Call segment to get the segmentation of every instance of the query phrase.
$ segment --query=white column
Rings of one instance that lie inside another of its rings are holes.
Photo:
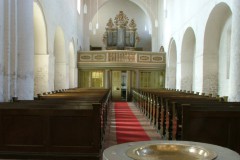
[[[232,10],[232,31],[231,48],[230,67],[230,79],[229,101],[240,101],[240,74],[239,70],[240,66],[240,25],[240,14],[239,10],[240,6],[240,1],[238,0],[232,0],[233,5]]]
[[[55,70],[54,85],[54,89],[56,90],[63,89],[67,89],[67,66],[65,62],[57,62],[59,63],[54,62],[56,63],[55,66]]]
[[[41,94],[48,91],[51,91],[49,86],[50,86],[49,70],[50,62],[50,57],[51,56],[43,54],[45,55],[36,55],[34,56],[35,62],[34,60],[35,66],[35,85],[34,83],[35,87],[35,97],[37,94]]]
[[[17,85],[18,89],[17,94],[19,99],[24,99],[28,100],[33,99],[34,95],[34,41],[33,10],[33,0],[17,0],[18,6],[18,80]]]
[[[10,96],[13,97],[17,97],[17,76],[18,58],[18,19],[17,4],[17,0],[10,0],[12,1],[11,6],[11,42],[10,65],[11,65],[10,68],[11,81],[10,82]]]
[[[0,16],[1,14],[0,19],[0,102],[4,101],[4,94],[3,96],[4,88],[4,62],[3,57],[4,59],[4,15],[5,17],[4,10],[4,1],[0,1]]]
[[[11,79],[10,71],[10,67],[11,67],[10,63],[11,45],[11,9],[11,0],[7,1],[2,2],[4,3],[4,38],[3,36],[4,42],[4,46],[3,63],[2,61],[3,67],[2,65],[4,74],[3,76],[4,80],[3,78],[3,100],[5,101],[9,101],[11,96],[10,95],[10,77]]]

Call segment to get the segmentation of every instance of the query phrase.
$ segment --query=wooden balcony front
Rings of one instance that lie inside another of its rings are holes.
[[[81,69],[93,69],[91,68],[98,69],[128,69],[152,69],[165,70],[166,64],[166,57],[165,52],[156,52],[140,51],[118,50],[106,50],[104,51],[90,51],[78,52],[78,68]]]

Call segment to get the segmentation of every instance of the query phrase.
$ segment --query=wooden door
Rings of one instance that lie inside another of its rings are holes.
[[[121,101],[121,71],[112,71],[112,100],[115,101]]]

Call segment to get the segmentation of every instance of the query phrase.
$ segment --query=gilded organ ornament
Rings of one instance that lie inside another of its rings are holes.
[[[116,21],[114,21],[117,27],[126,27],[127,23],[128,25],[128,20],[129,20],[127,16],[122,12],[124,11],[120,11],[118,15],[117,14],[114,20]]]

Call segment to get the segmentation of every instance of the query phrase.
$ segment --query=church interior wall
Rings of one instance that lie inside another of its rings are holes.
[[[72,40],[69,44],[69,88],[74,88],[76,85],[76,81],[77,83],[75,76],[76,78],[75,70],[77,69],[76,67],[76,63],[73,62],[76,62],[76,58],[74,52],[75,54],[74,47],[74,41]]]
[[[56,34],[55,32],[54,47],[55,67],[54,70],[54,89],[57,90],[61,89],[65,89],[68,87],[67,84],[67,60],[67,56],[65,48],[65,40],[64,33],[61,27],[57,27]]]
[[[193,66],[195,51],[195,47],[196,43],[195,39],[195,35],[192,29],[193,28],[187,28],[187,29],[184,34],[182,43],[181,58],[181,76],[181,89],[184,90],[191,91],[193,87],[193,80],[194,82],[193,75],[194,70]]]
[[[194,62],[193,67],[195,68],[193,73],[192,90],[199,92],[203,92],[217,94],[226,94],[221,96],[227,96],[228,91],[226,93],[228,79],[219,78],[220,67],[218,65],[219,63],[223,64],[223,57],[219,62],[219,56],[223,56],[219,50],[219,41],[222,34],[221,30],[219,29],[217,35],[216,33],[217,39],[210,39],[214,37],[208,36],[208,44],[217,46],[215,51],[208,51],[209,49],[204,42],[204,36],[208,35],[209,32],[213,33],[219,25],[223,28],[226,22],[223,20],[216,24],[209,30],[206,29],[209,17],[214,9],[218,4],[223,5],[229,6],[231,8],[231,1],[220,0],[212,1],[206,0],[196,3],[192,1],[186,0],[182,2],[171,1],[167,1],[167,10],[164,21],[164,33],[163,42],[164,46],[170,46],[169,42],[172,38],[176,40],[177,56],[177,71],[176,75],[177,79],[176,88],[179,89],[185,89],[181,85],[181,80],[186,73],[192,73],[182,69],[178,68],[184,65],[180,60],[182,57],[184,33],[187,28],[190,27],[192,28],[196,38],[196,44],[194,57],[192,61]],[[224,10],[223,12],[218,12],[219,16],[223,18],[226,14]],[[216,17],[212,17],[211,20],[212,24],[216,23]],[[217,54],[210,54],[206,55],[205,52],[212,52]],[[190,40],[188,46],[190,46],[192,42]],[[167,72],[171,70],[167,68]],[[221,67],[221,71],[224,69]],[[224,70],[226,70],[225,66]],[[213,44],[217,43],[216,45]]]
[[[38,93],[42,93],[46,91],[48,91],[49,85],[49,77],[50,75],[48,73],[49,69],[49,56],[47,50],[47,31],[46,22],[41,5],[41,4],[36,1],[34,1],[34,9],[33,7],[34,13],[34,89],[35,95]]]
[[[59,1],[52,1],[40,0],[36,2],[38,2],[42,8],[43,13],[46,21],[47,35],[47,52],[48,56],[41,60],[45,60],[45,65],[40,62],[42,67],[39,68],[39,72],[43,75],[39,75],[39,82],[43,79],[47,80],[47,83],[41,82],[41,85],[35,85],[39,87],[35,89],[35,94],[51,91],[56,89],[60,89],[69,88],[70,84],[70,79],[70,74],[77,74],[76,67],[74,72],[69,70],[74,70],[70,67],[70,63],[69,61],[70,57],[70,53],[74,55],[71,56],[77,58],[77,52],[81,47],[83,43],[81,33],[82,35],[82,26],[81,21],[83,13],[77,14],[76,0],[66,1],[65,0]],[[62,28],[62,33],[64,38],[63,42],[59,45],[55,46],[56,34],[58,27]],[[72,87],[77,87],[76,78],[71,84]],[[70,52],[70,47],[68,47],[71,42],[72,44],[74,53]],[[73,77],[78,77],[75,75],[71,75]],[[76,62],[74,59],[73,63]],[[76,20],[79,19],[79,21]]]
[[[236,20],[232,18],[239,10],[237,9],[233,10],[236,0],[202,0],[197,2],[190,0],[179,1],[167,0],[154,1],[151,5],[159,9],[153,8],[151,12],[144,0],[139,1],[138,5],[136,0],[125,0],[120,3],[116,0],[110,1],[104,0],[100,0],[99,17],[99,24],[100,28],[97,32],[97,38],[100,42],[94,42],[93,45],[103,45],[102,40],[102,34],[100,30],[104,31],[108,18],[114,18],[121,7],[129,18],[133,18],[137,21],[138,33],[142,38],[139,45],[143,45],[145,50],[155,50],[163,45],[167,53],[167,59],[166,87],[187,90],[189,89],[198,92],[217,94],[221,96],[228,96],[235,89],[234,85],[240,83],[235,75],[237,62],[236,57],[237,50],[235,39],[238,39],[235,35],[231,34]],[[83,14],[83,0],[81,0],[81,12],[79,16],[76,5],[77,0],[59,0],[55,1],[43,0],[27,0],[9,1],[5,0],[0,2],[0,44],[0,101],[7,101],[16,96],[23,99],[32,99],[35,94],[77,86],[77,69],[76,62],[78,50],[87,50],[85,41],[94,41],[95,39],[89,36],[88,23],[84,22],[91,16]],[[35,17],[32,12],[33,2],[39,3],[42,16],[40,20]],[[153,33],[151,36],[144,28],[146,23],[150,26],[154,27],[154,18],[159,19],[159,27],[153,29]],[[59,45],[55,45],[57,28],[61,28],[63,40]],[[34,28],[32,18],[41,23],[36,24],[41,30]],[[189,27],[193,30],[190,38],[185,34]],[[96,13],[92,11],[93,15],[93,24],[96,25]],[[183,59],[190,54],[188,61]],[[28,5],[19,5],[22,3],[28,3]],[[96,3],[92,4],[96,10]],[[70,62],[74,61],[74,65]],[[234,92],[238,92],[236,88]]]
[[[3,75],[4,71],[3,68],[4,68],[3,63],[4,59],[3,61],[3,54],[1,53],[4,53],[4,48],[3,50],[4,46],[3,48],[4,44],[3,45],[4,41],[4,36],[3,32],[4,33],[3,29],[4,25],[4,5],[3,1],[0,1],[0,15],[3,15],[1,16],[0,17],[0,101],[3,101],[3,96],[4,82],[3,78],[4,79]]]
[[[222,96],[229,93],[229,83],[230,74],[229,76],[230,66],[230,62],[231,50],[230,52],[231,44],[231,38],[232,30],[231,32],[232,23],[232,19],[230,15],[222,31],[219,48],[219,84],[218,88],[219,92],[219,95]]]
[[[231,15],[231,11],[229,7],[224,3],[220,3],[215,6],[210,15],[206,25],[204,41],[204,53],[203,51],[204,59],[204,63],[203,68],[204,66],[203,81],[203,92],[208,93],[214,94],[215,95],[219,94],[219,88],[220,82],[219,75],[222,71],[226,69],[226,65],[225,68],[220,68],[221,62],[219,62],[219,57],[224,55],[219,54],[222,52],[218,49],[220,48],[220,40],[222,33],[222,31],[227,21],[227,20]],[[225,91],[226,97],[228,92],[229,91]],[[230,50],[226,51],[230,53]],[[222,63],[226,63],[224,62],[222,61]],[[225,82],[223,81],[223,83],[227,83]]]
[[[69,77],[71,68],[69,63],[70,54],[69,47],[64,47],[63,52],[61,46],[57,46],[61,49],[58,51],[54,48],[55,34],[58,26],[62,27],[64,38],[63,46],[69,46],[70,42],[74,43],[74,52],[72,57],[75,57],[74,62],[76,67],[76,63],[77,52],[81,47],[83,41],[81,21],[76,20],[81,19],[82,13],[79,15],[77,12],[75,0],[60,0],[56,1],[40,0],[20,0],[18,1],[0,1],[0,7],[2,13],[0,17],[0,35],[1,39],[0,46],[1,51],[0,56],[0,101],[9,101],[13,97],[17,97],[20,99],[31,99],[39,93],[52,91],[56,88],[64,89],[69,87],[70,79]],[[54,81],[55,69],[55,62],[57,53],[53,53],[56,51],[65,53],[65,57],[62,59],[66,60],[65,64],[59,66],[64,73],[65,77],[59,81],[65,84],[60,87],[55,87],[56,85]],[[34,14],[34,4],[38,4],[42,15],[39,16]],[[76,75],[74,75],[75,81],[71,86],[77,87],[76,86]],[[77,74],[76,68],[72,73]],[[37,22],[34,28],[34,20]]]
[[[12,62],[10,68],[10,79],[13,79],[10,84],[12,88],[10,92],[16,92],[16,94],[19,98],[24,100],[33,99],[34,91],[34,35],[34,30],[33,19],[33,1],[31,0],[24,1],[20,0],[21,1],[10,2],[11,9],[10,16],[13,12],[14,15],[11,24],[12,29],[10,34],[12,34],[10,38],[13,38],[13,43],[10,44],[11,50],[9,56],[9,61],[11,58]],[[23,2],[26,5],[22,5]],[[26,39],[26,35],[30,35],[27,37]],[[15,74],[14,71],[18,71]]]
[[[176,43],[174,39],[171,39],[171,41],[169,47],[168,58],[166,62],[167,63],[166,66],[167,66],[166,69],[166,88],[176,89],[176,70],[177,58],[177,54]]]

